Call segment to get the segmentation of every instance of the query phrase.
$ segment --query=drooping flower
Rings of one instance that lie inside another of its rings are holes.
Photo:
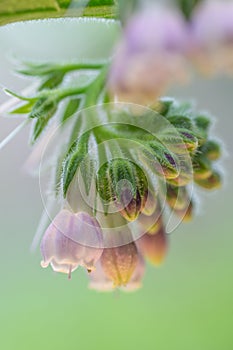
[[[102,267],[100,262],[99,261],[96,265],[96,269],[92,272],[91,272],[89,276],[90,280],[89,284],[89,288],[94,290],[104,292],[109,292],[114,290],[112,289],[114,289],[112,280],[106,275]]]
[[[186,80],[187,74],[184,54],[187,42],[185,21],[179,13],[173,10],[156,6],[148,9],[143,10],[130,19],[125,29],[123,39],[118,48],[110,71],[109,80],[109,87],[110,93],[117,96],[118,100],[133,103],[145,105],[152,105],[168,86],[174,83],[181,83]]]
[[[163,262],[167,252],[168,247],[168,243],[167,236],[165,232],[163,227],[161,227],[159,231],[155,234],[154,235],[148,234],[147,233],[144,235],[136,242],[138,250],[139,250],[140,254],[155,266],[159,265]]]
[[[46,267],[50,264],[54,271],[65,273],[71,276],[71,274],[79,265],[85,267],[88,271],[92,271],[95,267],[95,265],[101,256],[103,251],[102,244],[102,233],[99,225],[96,219],[84,212],[79,212],[75,214],[67,210],[61,210],[54,219],[46,231],[41,243],[41,252],[43,256],[42,267]],[[88,245],[84,243],[88,241]]]
[[[143,258],[139,254],[137,264],[133,274],[126,286],[122,286],[121,289],[124,291],[128,292],[132,292],[137,290],[141,288],[142,284],[142,280],[144,275],[145,269],[145,262]]]
[[[126,286],[130,280],[134,273],[138,262],[138,254],[136,246],[134,242],[125,245],[112,248],[105,248],[101,257],[101,263],[103,270],[106,275],[113,283],[114,287]]]
[[[204,73],[208,75],[216,74],[220,73],[233,74],[233,2],[224,0],[207,0],[201,2],[194,12],[192,17],[190,29],[190,57],[198,68]]]
[[[97,291],[104,292],[110,292],[114,290],[114,285],[112,280],[108,276],[105,272],[100,262],[98,262],[94,271],[89,274],[90,281],[89,284],[89,288]],[[120,286],[120,289],[127,292],[130,292],[138,290],[142,285],[142,280],[144,275],[145,269],[145,264],[144,259],[140,256],[138,256],[138,259],[136,267],[129,281],[128,281],[126,285]]]

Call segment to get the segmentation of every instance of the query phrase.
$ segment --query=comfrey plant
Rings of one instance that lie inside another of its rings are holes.
[[[31,143],[34,147],[26,166],[34,171],[37,166],[41,177],[45,179],[45,212],[52,219],[41,240],[42,268],[50,265],[54,271],[65,273],[70,277],[73,271],[82,266],[89,272],[90,288],[102,291],[110,291],[117,287],[128,292],[140,288],[145,268],[145,259],[157,267],[164,259],[168,249],[168,236],[181,223],[192,219],[195,208],[193,190],[197,185],[205,190],[215,190],[221,186],[221,176],[218,170],[217,162],[221,156],[221,146],[211,135],[211,117],[206,113],[200,112],[191,104],[163,96],[168,86],[189,82],[191,69],[214,74],[232,73],[233,61],[233,18],[232,1],[193,1],[177,0],[177,7],[159,6],[149,2],[130,1],[111,2],[112,8],[116,9],[122,26],[122,37],[112,58],[105,62],[88,61],[63,63],[59,62],[26,63],[18,70],[21,74],[38,79],[37,89],[32,96],[25,96],[6,90],[18,103],[9,113],[26,115],[25,123],[32,124]],[[0,146],[1,149],[16,132],[15,130]],[[109,16],[109,8],[103,0],[107,12]],[[52,208],[57,207],[55,216]]]

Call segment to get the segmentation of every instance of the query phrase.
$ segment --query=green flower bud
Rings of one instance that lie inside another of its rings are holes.
[[[200,151],[202,152],[204,156],[208,158],[210,161],[214,161],[218,160],[221,156],[221,149],[220,145],[216,142],[211,140],[209,140],[202,146]]]
[[[211,162],[206,158],[202,155],[198,155],[200,156],[195,157],[193,161],[194,174],[194,178],[195,180],[204,179],[208,178],[212,173]]]
[[[195,183],[201,187],[208,190],[212,190],[217,189],[221,187],[221,177],[219,173],[215,171],[213,171],[211,175],[207,178],[203,179],[195,179]]]
[[[137,223],[139,230],[140,234],[144,234],[146,233],[150,235],[156,235],[163,225],[162,218],[156,210],[151,216],[141,215]]]
[[[180,161],[180,166],[179,173],[177,177],[173,179],[166,179],[166,182],[171,185],[181,187],[188,185],[193,179],[193,171],[191,168],[190,164],[186,161]]]
[[[186,187],[178,187],[170,185],[167,186],[166,201],[170,208],[175,209],[173,210],[181,211],[186,210],[189,205],[190,201],[190,198],[187,191]]]
[[[211,124],[210,119],[208,116],[200,115],[198,116],[196,116],[194,120],[195,121],[195,125],[197,129],[198,136],[200,144],[204,144],[206,141],[208,135],[209,129]]]
[[[149,150],[144,150],[145,161],[150,162],[153,168],[152,170],[158,175],[166,178],[167,179],[172,179],[176,178],[179,174],[177,166],[178,162],[176,155],[167,149],[161,144],[156,141],[152,141],[148,143],[150,148]]]
[[[121,214],[127,221],[134,221],[143,209],[146,203],[148,192],[148,183],[145,175],[141,168],[128,159],[123,159],[117,158],[103,165],[98,173],[97,184],[97,189],[103,202],[105,202],[105,206],[109,205],[113,201]]]
[[[194,202],[190,201],[185,208],[181,209],[174,209],[175,214],[182,219],[183,222],[190,222],[192,220],[193,216],[193,203]]]
[[[148,194],[144,208],[142,210],[142,214],[144,214],[146,216],[151,216],[155,211],[157,207],[158,203],[157,198],[149,190]]]
[[[192,120],[188,117],[180,115],[174,115],[172,116],[167,118],[170,123],[177,129],[184,129],[191,130],[193,126],[192,124]]]
[[[195,152],[198,147],[198,141],[197,137],[194,136],[193,133],[186,129],[178,129],[179,132],[185,145],[188,152]]]

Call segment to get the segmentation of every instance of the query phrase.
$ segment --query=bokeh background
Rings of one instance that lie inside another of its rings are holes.
[[[148,266],[142,289],[134,294],[119,292],[107,295],[88,290],[86,273],[80,269],[74,273],[71,281],[67,280],[66,276],[52,273],[51,269],[41,270],[39,249],[32,255],[29,250],[43,207],[37,178],[32,178],[23,171],[23,164],[29,153],[28,138],[29,128],[25,128],[0,154],[0,231],[1,235],[0,256],[0,348],[6,350],[52,350],[75,349],[116,350],[120,349],[193,350],[231,350],[233,346],[233,188],[232,180],[233,172],[232,156],[233,142],[233,80],[227,77],[209,80],[195,76],[189,86],[176,88],[169,92],[173,96],[195,100],[199,108],[209,110],[216,116],[213,131],[224,143],[224,160],[222,164],[225,175],[223,189],[215,193],[199,192],[198,213],[192,223],[182,225],[170,236],[170,251],[165,263],[158,270]],[[108,57],[119,33],[118,26],[112,23],[80,21],[69,19],[15,24],[0,28],[0,79],[1,87],[7,87],[17,92],[31,84],[31,80],[23,80],[12,72],[17,61],[26,60],[101,58]],[[22,120],[11,116],[7,117],[0,113],[0,141]],[[0,109],[7,98],[1,91],[0,96]]]

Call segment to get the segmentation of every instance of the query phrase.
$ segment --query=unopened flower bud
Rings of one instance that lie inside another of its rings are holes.
[[[134,243],[130,243],[123,246],[116,247],[112,248],[105,248],[101,257],[101,264],[104,271],[106,275],[113,283],[114,287],[122,286],[126,286],[130,280],[136,268],[138,261],[138,255],[136,246]]]
[[[157,234],[153,235],[146,234],[142,237],[136,242],[139,252],[154,265],[159,265],[163,262],[167,252],[168,246],[167,236],[166,235],[163,227],[162,227]]]
[[[211,161],[215,161],[219,159],[221,156],[221,149],[220,145],[216,142],[211,140],[209,140],[202,146],[201,151],[204,155],[206,157]]]
[[[147,149],[143,150],[143,153],[141,158],[143,162],[143,158],[146,163],[151,163],[150,166],[155,173],[159,176],[164,177],[167,179],[172,179],[176,178],[179,174],[178,167],[178,160],[175,154],[164,148],[162,144],[155,142],[151,141],[149,144],[150,149]]]
[[[160,210],[158,209],[159,210],[155,210],[155,211],[151,216],[147,216],[142,214],[137,220],[136,224],[137,224],[138,235],[141,236],[145,234],[146,233],[152,235],[154,235],[158,233],[158,232],[161,228],[163,224]]]
[[[198,147],[198,141],[197,137],[196,137],[189,131],[184,129],[180,129],[179,132],[185,145],[188,152],[194,152]]]
[[[50,263],[54,271],[66,273],[70,276],[73,271],[80,265],[84,267],[89,271],[93,270],[103,251],[102,244],[102,233],[99,225],[96,219],[95,219],[85,212],[80,212],[74,214],[67,210],[62,210],[54,219],[46,231],[41,243],[41,252],[43,256],[42,267],[47,267]]]
[[[201,155],[202,156],[195,157],[194,162],[193,160],[194,174],[194,179],[197,180],[207,179],[212,173],[212,170],[210,161],[206,158]]]
[[[193,218],[193,203],[191,200],[187,205],[187,206],[182,209],[174,209],[175,214],[182,219],[183,222],[190,222]]]
[[[155,211],[158,204],[158,201],[155,194],[154,194],[150,191],[149,190],[144,207],[142,210],[142,214],[146,215],[147,216],[151,216]]]
[[[167,183],[173,186],[182,187],[183,187],[189,184],[193,179],[193,169],[187,160],[185,158],[185,160],[180,162],[179,165],[179,172],[177,177],[172,179],[166,179]]]
[[[147,199],[148,191],[148,186],[146,177],[142,169],[131,161],[127,159],[113,159],[108,166],[103,177],[99,178],[99,191],[103,192],[103,188],[106,192],[102,194],[107,200],[107,195],[111,201],[114,202],[118,210],[125,219],[129,221],[134,221],[142,211],[145,205]]]
[[[128,189],[124,189],[121,194],[120,199],[117,205],[122,216],[128,221],[132,221],[136,220],[136,219],[140,213],[142,208],[142,201],[140,195],[138,191],[136,193],[136,197],[137,198],[133,197],[132,192]]]
[[[221,187],[221,178],[220,174],[215,171],[213,171],[211,175],[207,178],[203,179],[195,179],[195,183],[201,187],[208,190],[213,190],[217,189]]]
[[[189,205],[190,201],[191,201],[189,195],[188,195],[186,187],[179,187],[168,185],[167,187],[166,200],[167,204],[173,209],[178,211],[182,211],[186,209]]]

